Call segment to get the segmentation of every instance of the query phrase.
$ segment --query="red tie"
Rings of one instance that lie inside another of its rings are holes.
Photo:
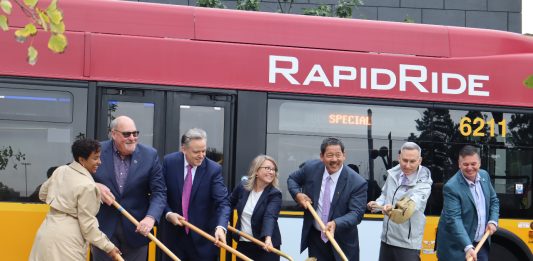
[[[188,214],[188,210],[192,185],[192,167],[191,165],[187,165],[187,172],[184,185],[183,187],[182,200],[182,204],[183,216],[185,220],[189,221]],[[185,226],[185,230],[188,235],[189,232],[189,228]]]

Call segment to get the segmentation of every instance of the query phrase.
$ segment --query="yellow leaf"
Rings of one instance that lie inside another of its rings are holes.
[[[63,34],[65,31],[65,26],[64,22],[61,22],[58,24],[51,23],[50,26],[51,33],[52,32],[58,34]]]
[[[526,80],[524,80],[524,84],[526,88],[528,88],[533,89],[533,73],[531,76],[530,74]]]
[[[38,8],[36,8],[36,13],[37,13],[39,18],[40,24],[45,31],[48,31],[48,27],[49,19],[47,15]]]
[[[27,54],[28,63],[31,65],[35,65],[37,62],[38,51],[32,46],[31,45],[28,49],[28,56]]]
[[[37,32],[36,26],[32,23],[30,23],[26,25],[24,29],[28,31],[31,36],[34,36]]]
[[[56,10],[57,8],[57,0],[52,0],[52,1],[48,7],[47,6],[46,12],[50,11],[51,10]]]
[[[55,34],[51,36],[48,43],[48,48],[54,52],[57,53],[63,53],[67,45],[67,41],[66,37],[62,34]]]
[[[8,21],[7,17],[3,15],[0,15],[0,27],[3,31],[7,31],[9,30]]]
[[[22,37],[26,38],[30,36],[34,36],[37,32],[35,25],[33,23],[29,23],[22,29],[16,30],[15,32],[15,36],[18,37]]]
[[[33,8],[35,7],[38,1],[39,0],[24,0],[24,2],[28,7]]]
[[[8,0],[1,0],[0,3],[1,8],[5,13],[9,15],[10,13],[11,15],[12,6],[11,2]]]
[[[46,12],[50,19],[50,22],[53,23],[58,24],[63,20],[63,16],[60,10],[58,9],[54,9],[52,10],[47,10]]]

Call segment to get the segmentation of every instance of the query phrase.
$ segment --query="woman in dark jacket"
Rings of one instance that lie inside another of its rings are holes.
[[[281,242],[281,237],[277,221],[281,206],[282,196],[281,192],[278,188],[278,171],[277,164],[272,157],[264,155],[258,155],[252,162],[248,174],[248,178],[235,188],[231,195],[231,208],[237,210],[238,216],[237,228],[243,232],[249,234],[262,241],[267,245],[279,249]],[[264,248],[264,249],[242,237],[236,239],[238,242],[237,250],[254,260],[258,261],[273,260],[280,260],[280,257]]]

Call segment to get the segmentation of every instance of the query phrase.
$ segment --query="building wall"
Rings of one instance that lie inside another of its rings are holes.
[[[353,11],[353,18],[374,20],[391,21],[401,21],[409,20],[419,23],[493,29],[521,33],[521,18],[522,0],[363,0],[364,4]],[[292,6],[287,1],[263,0],[260,3],[260,10],[267,12],[280,12],[297,14],[301,14],[305,8],[313,8],[323,4],[329,5],[334,9],[339,0],[293,0]],[[152,2],[181,5],[196,5],[196,0],[144,0],[144,2]],[[224,5],[230,9],[236,9],[237,0],[223,0]]]

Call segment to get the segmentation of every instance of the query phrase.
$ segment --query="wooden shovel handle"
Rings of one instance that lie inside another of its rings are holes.
[[[329,240],[335,249],[339,254],[344,261],[348,261],[347,257],[346,256],[334,238],[332,234],[328,231],[326,229],[325,225],[312,206],[310,202],[306,201],[307,208],[311,213],[319,225],[321,229]]]
[[[211,235],[205,232],[187,221],[182,217],[180,217],[179,221],[190,229],[194,231],[212,242],[216,242],[217,240]],[[243,254],[227,245],[222,242],[218,242],[218,246],[223,248],[239,257],[241,259],[247,261],[251,261],[253,260],[249,258]]]
[[[149,233],[147,237],[151,240],[170,257],[175,261],[182,261],[174,254],[161,242],[154,236],[150,233]],[[113,206],[114,206],[136,226],[138,226],[139,222],[128,212],[118,203],[115,201],[112,202]]]
[[[266,245],[265,243],[248,234],[236,229],[232,226],[228,226],[228,230],[251,241],[256,244],[264,248]],[[267,248],[272,252],[276,254],[285,258],[290,261],[293,261],[292,257],[291,257],[285,253],[273,247],[269,246]]]
[[[477,256],[477,254],[486,240],[489,236],[490,235],[490,231],[486,231],[481,239],[477,245],[474,250],[474,252]],[[469,256],[467,259],[467,261],[472,261],[473,258]]]

